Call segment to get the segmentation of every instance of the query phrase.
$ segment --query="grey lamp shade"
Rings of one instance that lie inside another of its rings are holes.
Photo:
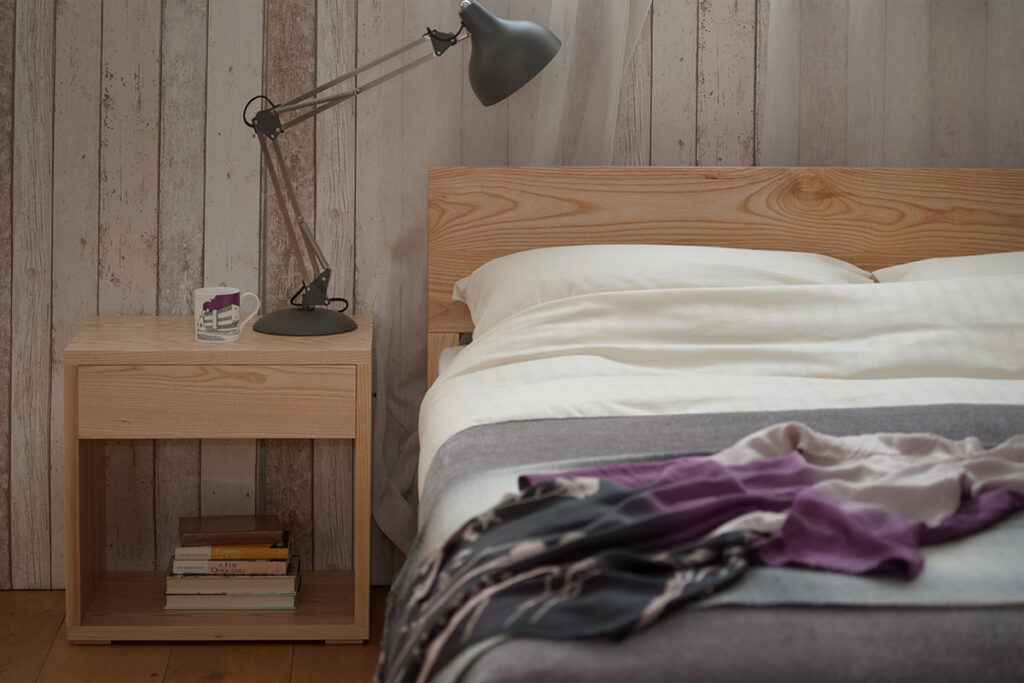
[[[468,70],[470,84],[481,103],[487,107],[508,97],[536,76],[553,58],[561,48],[561,41],[547,28],[531,21],[499,19],[478,3],[474,2],[460,10],[460,18],[471,35],[471,53]]]

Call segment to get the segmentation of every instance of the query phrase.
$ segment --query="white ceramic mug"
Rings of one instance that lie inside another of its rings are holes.
[[[252,292],[245,292],[233,287],[205,287],[194,290],[194,303],[195,337],[197,341],[208,342],[232,342],[238,340],[242,328],[260,311],[260,298]],[[252,297],[255,301],[255,308],[246,318],[241,319],[241,300],[246,297]]]

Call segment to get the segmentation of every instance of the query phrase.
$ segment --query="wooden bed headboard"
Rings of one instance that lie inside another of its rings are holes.
[[[474,329],[467,307],[451,300],[453,283],[487,261],[509,253],[547,246],[610,243],[683,244],[816,252],[845,260],[869,271],[924,258],[1024,250],[1024,169],[911,169],[907,168],[767,167],[433,167],[429,173],[428,274],[428,384],[435,376],[440,350],[458,343],[458,334]]]

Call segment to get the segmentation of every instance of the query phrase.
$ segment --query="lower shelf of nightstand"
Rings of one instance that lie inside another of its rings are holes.
[[[96,587],[93,599],[83,614],[81,625],[67,624],[68,640],[77,643],[123,641],[192,640],[288,640],[359,641],[368,639],[368,625],[354,624],[354,590],[353,573],[346,571],[311,571],[302,573],[297,609],[291,610],[164,610],[165,573],[161,572],[105,572]]]

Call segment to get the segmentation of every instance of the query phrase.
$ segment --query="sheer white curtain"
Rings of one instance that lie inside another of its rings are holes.
[[[377,249],[372,268],[357,274],[357,289],[368,293],[359,298],[361,310],[377,315],[377,398],[375,423],[374,518],[379,528],[400,549],[407,552],[416,531],[415,487],[417,459],[416,420],[425,382],[426,177],[429,166],[446,164],[573,165],[611,164],[621,82],[652,4],[646,0],[485,0],[484,5],[503,18],[532,20],[549,27],[563,42],[561,51],[541,75],[505,102],[483,110],[467,86],[461,88],[461,101],[452,102],[452,83],[464,81],[465,50],[462,60],[449,59],[441,69],[419,69],[404,77],[402,87],[386,87],[379,102],[380,149],[358,173],[357,183],[378,182],[388,185],[400,179],[400,186],[387,193],[364,193],[377,206],[359,212],[380,217],[380,236],[356,250]],[[403,21],[410,25],[423,18],[446,29],[457,7],[456,0],[407,0]]]
[[[508,102],[510,138],[514,141],[509,150],[509,165],[592,165],[611,164],[616,117],[622,79],[651,6],[651,0],[533,0],[526,2],[512,2],[513,15],[546,25],[563,39],[563,49],[537,80]]]

